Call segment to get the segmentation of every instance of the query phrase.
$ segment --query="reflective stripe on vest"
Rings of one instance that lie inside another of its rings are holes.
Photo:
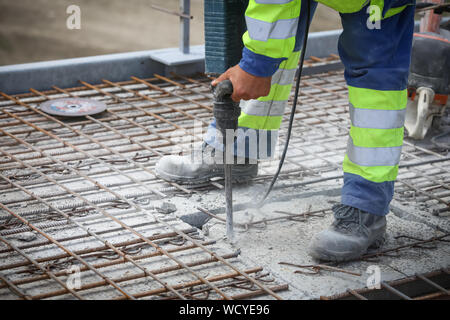
[[[288,19],[281,19],[271,23],[246,16],[245,18],[249,35],[252,40],[265,41],[269,39],[285,39],[296,36],[297,29],[299,17]]]

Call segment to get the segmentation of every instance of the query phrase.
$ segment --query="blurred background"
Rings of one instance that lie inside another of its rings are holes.
[[[177,47],[179,39],[179,18],[153,9],[151,4],[179,12],[179,0],[0,0],[0,65],[4,65],[114,53],[173,47]],[[324,6],[319,4],[311,29],[315,31],[329,30],[341,28],[339,16],[336,12]],[[203,0],[191,0],[191,14],[194,18],[191,22],[191,45],[203,44]],[[81,30],[69,30],[66,26],[66,22],[69,16],[66,12],[68,5],[78,5],[81,9]]]

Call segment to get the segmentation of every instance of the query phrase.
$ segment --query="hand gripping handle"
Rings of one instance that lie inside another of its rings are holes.
[[[229,80],[224,80],[216,85],[213,89],[213,93],[216,101],[222,102],[223,101],[229,99],[231,99],[231,95],[233,94],[233,86],[231,81]]]

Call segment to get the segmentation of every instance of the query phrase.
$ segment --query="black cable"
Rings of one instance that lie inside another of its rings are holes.
[[[431,138],[431,142],[438,148],[444,150],[450,150],[450,131],[446,131]],[[449,139],[448,140],[449,142],[440,141],[438,140],[446,137],[448,136]]]
[[[283,165],[286,155],[290,139],[297,103],[299,92],[300,84],[305,56],[308,35],[309,33],[309,28],[311,17],[310,0],[306,1],[307,5],[307,13],[306,26],[303,41],[301,56],[299,65],[299,69],[298,76],[296,82],[295,92],[293,104],[290,116],[289,124],[288,129],[287,136],[284,148],[279,164],[278,169],[272,180],[270,185],[267,191],[261,200],[258,202],[257,207],[261,207],[268,196],[272,190],[274,185],[277,180]]]

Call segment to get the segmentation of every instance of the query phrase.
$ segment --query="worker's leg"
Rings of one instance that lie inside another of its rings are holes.
[[[287,60],[285,60],[280,64],[279,68],[272,77],[271,88],[270,92],[267,96],[259,98],[255,100],[241,101],[240,105],[241,109],[241,115],[238,122],[239,127],[236,137],[236,142],[234,148],[235,155],[241,159],[244,158],[251,159],[255,164],[257,159],[263,159],[272,158],[274,155],[278,138],[278,133],[291,91],[300,56],[300,52],[306,25],[307,14],[306,10],[308,1],[311,12],[310,18],[312,19],[318,2],[308,0],[302,0],[298,27],[296,37],[296,43],[293,51]],[[214,120],[209,126],[205,141],[217,150],[223,150],[222,139],[218,134]]]
[[[241,101],[240,105],[242,111],[239,121],[239,125],[234,146],[234,154],[237,158],[238,165],[233,166],[233,177],[243,182],[257,175],[257,160],[270,158],[274,156],[275,148],[278,137],[278,132],[291,90],[298,64],[303,36],[306,24],[307,14],[304,10],[307,6],[305,1],[310,1],[311,19],[317,6],[317,2],[310,0],[302,0],[300,15],[294,51],[289,57],[280,64],[279,68],[272,77],[271,89],[269,95],[255,100]],[[164,179],[181,183],[200,183],[216,176],[223,176],[223,164],[203,160],[211,158],[210,154],[214,153],[214,159],[222,160],[222,156],[217,156],[217,152],[223,150],[222,138],[214,120],[209,126],[204,140],[205,144],[201,152],[201,157],[195,157],[183,156],[166,156],[161,158],[156,167],[157,174]]]
[[[380,242],[384,236],[386,225],[385,215],[389,212],[389,204],[393,196],[395,179],[396,179],[403,140],[403,127],[407,97],[407,85],[414,21],[414,6],[409,6],[401,12],[381,21],[379,30],[369,23],[366,8],[355,14],[341,14],[342,22],[344,30],[339,40],[339,51],[341,59],[345,66],[345,76],[349,90],[349,104],[351,123],[349,140],[343,166],[344,174],[344,185],[342,191],[342,204],[334,208],[336,220],[331,228],[318,234],[313,242],[311,252],[314,257],[326,260],[348,260],[364,254],[369,246]]]
[[[339,40],[339,52],[345,67],[345,76],[348,86],[351,127],[347,151],[343,165],[344,175],[344,186],[342,192],[342,203],[376,215],[386,215],[389,211],[389,204],[393,195],[403,140],[405,111],[407,100],[407,82],[410,62],[412,39],[414,24],[414,6],[409,6],[402,12],[381,21],[380,29],[369,29],[364,25],[367,21],[367,15],[355,14],[342,14],[342,21],[344,31]]]

